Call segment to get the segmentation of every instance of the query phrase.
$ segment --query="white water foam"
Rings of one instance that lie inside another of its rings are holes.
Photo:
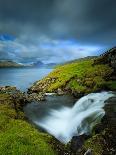
[[[64,107],[60,108],[62,109],[55,110],[51,109],[48,116],[44,118],[40,121],[35,121],[35,125],[36,124],[44,129],[49,133],[55,137],[60,141],[63,143],[66,143],[70,141],[73,136],[76,136],[84,134],[89,134],[91,131],[94,125],[98,123],[104,115],[105,113],[103,107],[105,104],[105,100],[106,100],[114,95],[110,92],[102,92],[100,93],[92,93],[79,99],[72,108]]]

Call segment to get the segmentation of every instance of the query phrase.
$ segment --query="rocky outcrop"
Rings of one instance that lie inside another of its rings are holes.
[[[110,65],[115,72],[116,70],[116,47],[113,48],[106,52],[101,55],[100,54],[100,58],[99,56],[98,58],[94,60],[94,64],[109,64],[109,67]]]
[[[32,94],[28,94],[28,102],[37,102],[45,100],[45,94],[41,93],[37,94],[39,93],[30,93]]]
[[[5,93],[10,95],[14,101],[16,106],[17,102],[19,106],[20,105],[19,107],[23,108],[24,105],[31,102],[38,102],[44,100],[45,100],[45,94],[41,93],[37,94],[39,93],[30,93],[28,94],[24,92],[22,92],[15,87],[13,86],[1,86],[0,89],[0,93]]]
[[[33,93],[46,92],[46,88],[50,86],[48,85],[50,85],[56,81],[56,78],[52,77],[54,78],[48,78],[50,77],[46,78],[46,83],[42,82],[41,81],[41,80],[35,83],[34,84],[33,86],[28,89],[28,93],[30,94]]]

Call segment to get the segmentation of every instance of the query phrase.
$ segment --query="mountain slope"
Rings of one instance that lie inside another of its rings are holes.
[[[15,62],[8,60],[9,61],[5,60],[1,60],[0,63],[0,67],[20,67],[24,65],[21,65]]]
[[[36,82],[29,90],[29,91],[34,92],[38,92],[36,93],[43,92],[55,92],[60,94],[65,93],[70,93],[78,97],[88,93],[95,92],[99,90],[109,89],[110,90],[115,90],[116,88],[116,78],[115,74],[116,58],[116,48],[113,48],[101,56],[100,56],[96,58],[93,57],[88,59],[83,59],[80,61],[78,60],[68,64],[69,63],[60,66],[58,67],[46,77],[41,80]]]

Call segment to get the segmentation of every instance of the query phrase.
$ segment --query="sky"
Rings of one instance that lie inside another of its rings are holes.
[[[115,46],[116,44],[116,0],[0,0],[0,59],[14,60],[21,63],[31,63],[40,60],[44,62],[62,62],[83,57],[94,55],[98,55],[102,53],[106,50]]]

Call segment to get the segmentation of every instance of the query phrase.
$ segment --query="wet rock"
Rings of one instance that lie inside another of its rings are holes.
[[[9,95],[11,100],[12,100],[12,107],[17,111],[19,111],[19,109],[22,110],[24,105],[28,103],[28,95],[26,93],[22,92],[15,87],[13,86],[4,86],[0,87],[0,93],[4,94],[8,94]]]
[[[41,93],[37,94],[38,93],[31,93],[33,94],[28,94],[28,100],[29,102],[36,101],[37,102],[45,100],[45,94]]]
[[[72,140],[71,141],[70,148],[73,153],[79,152],[79,151],[81,148],[84,142],[87,137],[86,135],[82,135],[78,136],[73,136]]]
[[[14,93],[10,94],[11,97],[13,101],[13,105],[16,111],[22,110],[20,111],[22,111],[24,106],[29,102],[28,100],[28,96],[24,93],[21,92],[21,91],[17,91]]]
[[[82,98],[80,97],[84,96],[84,93],[77,91],[79,92],[75,91],[72,91],[71,93],[73,96],[77,98]]]
[[[92,151],[93,150],[89,149],[83,154],[86,155],[93,155],[92,152]]]
[[[57,93],[59,95],[63,95],[65,93],[61,90],[63,89],[58,88]]]
[[[111,128],[111,126],[116,128],[116,92],[114,97],[112,97],[106,101],[106,104],[104,108],[105,112],[105,115],[102,120],[102,124],[106,127],[110,126]]]

